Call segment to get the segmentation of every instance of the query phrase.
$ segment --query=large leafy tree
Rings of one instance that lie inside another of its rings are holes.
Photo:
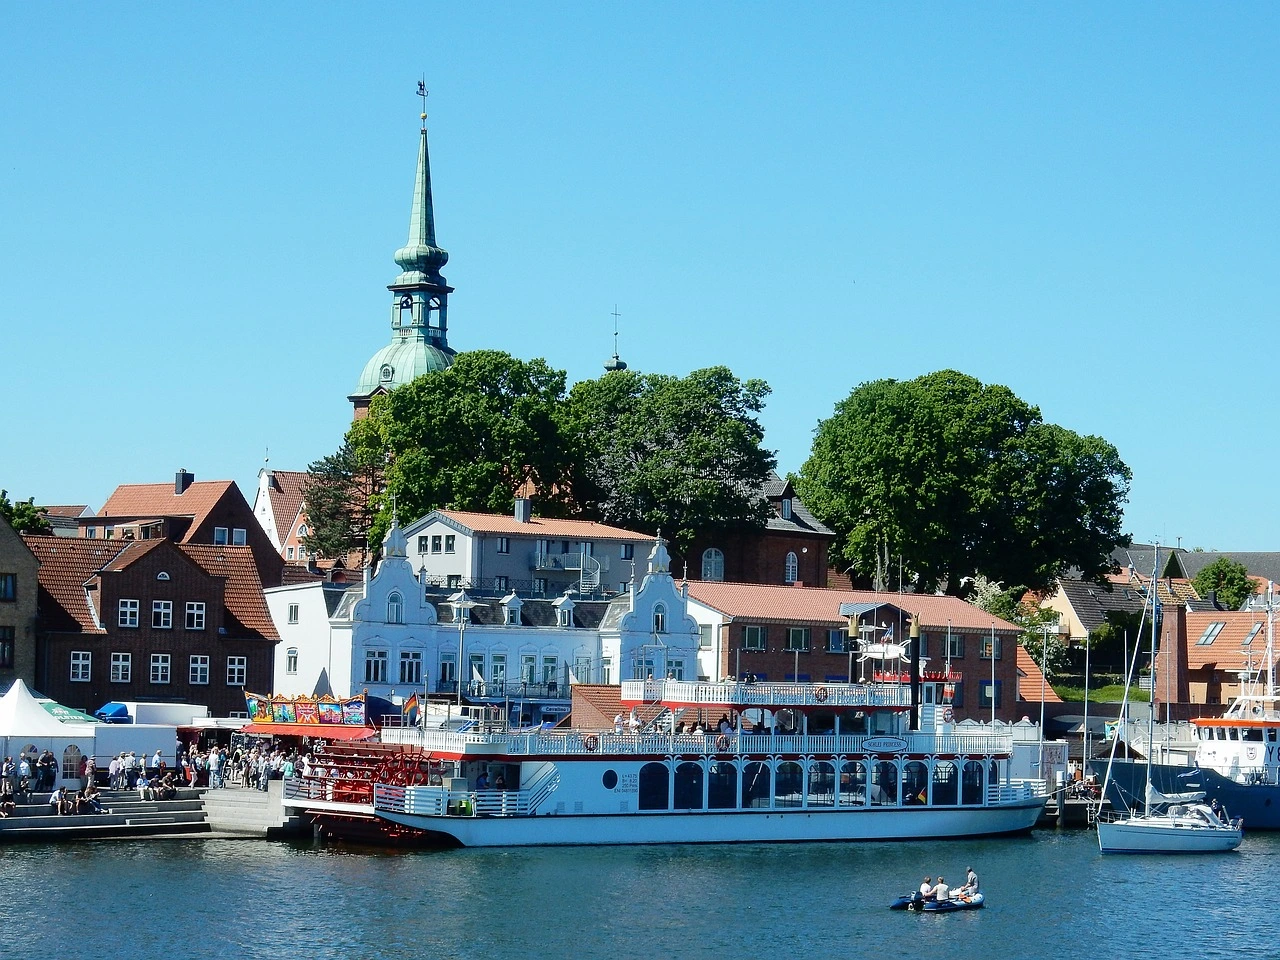
[[[776,463],[773,453],[763,447],[763,430],[757,418],[771,389],[760,379],[739,380],[727,367],[719,366],[692,372],[687,377],[619,371],[576,384],[570,392],[565,422],[576,452],[571,486],[577,507],[586,516],[649,533],[660,531],[683,553],[697,535],[763,527],[768,508],[759,491]]]
[[[1193,580],[1193,585],[1196,591],[1202,598],[1207,596],[1210,591],[1215,591],[1217,599],[1228,610],[1237,610],[1247,598],[1257,592],[1257,583],[1250,578],[1246,566],[1228,557],[1219,557],[1200,571]]]
[[[34,504],[34,497],[24,501],[10,502],[6,490],[0,490],[0,516],[19,533],[47,533],[51,531],[51,524],[40,508]]]
[[[796,479],[798,491],[810,510],[838,533],[833,556],[864,576],[883,568],[895,577],[900,567],[917,588],[962,594],[975,575],[1040,589],[1066,568],[1076,566],[1086,578],[1097,578],[1111,568],[1110,552],[1128,541],[1120,529],[1131,475],[1112,444],[1044,422],[1039,411],[1001,385],[988,385],[956,371],[944,370],[908,381],[880,380],[858,386],[817,428],[811,453]]]
[[[535,498],[543,514],[565,511],[569,491],[565,481],[572,456],[560,423],[565,392],[565,375],[542,360],[523,361],[499,351],[478,351],[460,354],[447,369],[425,375],[373,401],[370,417],[353,425],[347,439],[360,459],[384,464],[382,489],[373,497],[378,511],[371,524],[370,539],[376,544],[388,527],[393,508],[403,520],[412,520],[435,508],[498,512],[511,510],[516,493],[523,488]]]
[[[359,553],[361,564],[366,559],[369,545],[368,535],[374,514],[373,504],[382,482],[382,458],[375,452],[359,446],[347,438],[335,453],[309,465],[309,476],[304,492],[308,529],[302,545],[321,558],[342,559],[353,553]],[[358,424],[352,432],[360,432]]]

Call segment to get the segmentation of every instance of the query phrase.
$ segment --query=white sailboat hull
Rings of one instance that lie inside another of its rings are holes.
[[[1236,849],[1242,841],[1243,831],[1239,823],[1211,825],[1196,818],[1164,815],[1133,816],[1115,821],[1099,821],[1097,825],[1100,850],[1104,853],[1193,853],[1226,852]]]

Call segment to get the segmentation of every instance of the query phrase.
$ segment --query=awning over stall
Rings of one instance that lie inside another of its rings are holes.
[[[241,728],[241,732],[247,735],[268,736],[295,736],[329,740],[364,740],[377,735],[377,730],[365,726],[345,725],[250,723]]]

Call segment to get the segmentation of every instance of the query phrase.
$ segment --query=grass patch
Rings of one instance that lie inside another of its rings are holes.
[[[1125,688],[1122,684],[1116,684],[1100,687],[1091,687],[1088,692],[1088,698],[1089,702],[1108,703],[1118,703],[1123,700]],[[1085,691],[1083,687],[1063,686],[1053,685],[1054,691],[1062,700],[1070,702],[1085,702]],[[1150,696],[1148,692],[1135,687],[1129,689],[1129,702],[1150,702]]]

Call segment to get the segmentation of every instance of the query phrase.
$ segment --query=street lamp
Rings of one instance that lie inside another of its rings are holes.
[[[458,661],[455,673],[456,691],[456,702],[460,707],[462,703],[462,677],[465,629],[472,609],[479,605],[468,597],[464,590],[460,590],[455,594],[451,595],[446,602],[452,609],[455,621],[458,625],[459,638],[458,643]]]

